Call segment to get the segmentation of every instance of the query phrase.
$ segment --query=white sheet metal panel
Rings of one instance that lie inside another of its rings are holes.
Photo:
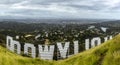
[[[63,48],[62,43],[58,42],[60,43],[57,43],[57,46],[60,52],[60,54],[62,58],[66,58],[66,57],[69,47],[70,42],[66,42],[64,47]]]
[[[28,49],[29,48],[31,48],[32,57],[35,58],[36,56],[36,49],[34,45],[29,43],[25,43],[24,48],[24,54],[29,54]]]
[[[42,45],[38,45],[39,49],[39,57],[42,59],[53,60],[54,50],[55,46],[53,45],[49,45],[51,46],[46,45],[43,47]]]

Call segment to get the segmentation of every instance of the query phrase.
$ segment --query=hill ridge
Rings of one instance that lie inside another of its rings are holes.
[[[64,60],[54,61],[50,61],[38,59],[35,59],[24,57],[21,56],[11,52],[4,48],[0,46],[0,65],[120,65],[120,40],[119,42],[120,38],[120,35],[117,35],[117,36],[113,38],[114,39],[108,41],[104,43],[99,46],[96,47],[83,52],[77,54],[72,56],[72,57],[69,58]]]

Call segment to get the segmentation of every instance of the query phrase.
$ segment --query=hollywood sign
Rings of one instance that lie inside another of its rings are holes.
[[[37,58],[38,57],[41,59],[53,60],[54,53],[55,47],[55,45],[38,45],[38,53],[37,56],[38,54]],[[15,44],[17,48],[16,49],[17,51],[16,52],[17,54],[21,54],[21,47],[22,49],[20,42],[12,39],[14,38],[10,36],[7,36],[6,43],[6,45],[7,49],[12,50],[10,51],[15,52]],[[65,42],[64,46],[62,43],[63,42],[57,42],[56,47],[57,45],[57,49],[59,52],[61,57],[63,58],[67,58],[69,55],[66,54],[71,50],[69,50],[70,46],[70,42]],[[85,39],[85,49],[87,50],[93,47],[97,46],[101,44],[101,38],[100,37],[96,37],[90,40],[91,39]],[[24,54],[29,54],[28,49],[31,48],[31,57],[36,58],[36,52],[37,48],[33,45],[35,44],[28,43],[25,43],[24,46]],[[75,54],[79,53],[79,49],[78,51],[79,48],[79,44],[78,41],[73,41],[74,49],[74,54]],[[112,36],[107,36],[109,37],[104,37],[104,42],[108,40],[112,39]]]

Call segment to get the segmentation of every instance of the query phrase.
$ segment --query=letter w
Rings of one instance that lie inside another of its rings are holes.
[[[53,60],[54,49],[54,45],[49,45],[51,46],[46,45],[43,47],[42,45],[38,45],[39,47],[39,57],[42,59]]]

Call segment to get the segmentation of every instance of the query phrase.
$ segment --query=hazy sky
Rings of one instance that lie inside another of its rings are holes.
[[[1,0],[0,3],[0,17],[13,18],[99,18],[97,19],[101,18],[114,19],[120,19],[120,0]]]

